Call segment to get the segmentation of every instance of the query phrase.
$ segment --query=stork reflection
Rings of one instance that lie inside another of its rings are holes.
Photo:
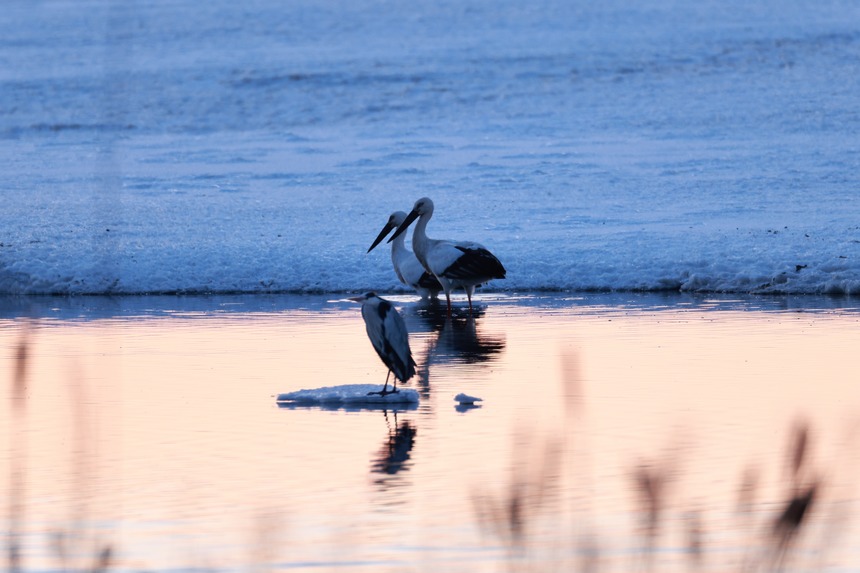
[[[451,316],[447,317],[447,308],[437,301],[428,301],[416,309],[416,314],[429,325],[430,330],[437,333],[436,339],[429,347],[425,363],[481,364],[491,362],[499,356],[506,346],[505,335],[487,334],[481,331],[479,324],[486,311],[485,307],[475,305],[471,311],[455,308]]]
[[[374,479],[374,483],[384,489],[395,485],[395,475],[402,471],[408,471],[411,467],[411,451],[414,445],[417,431],[410,421],[404,420],[398,424],[397,417],[397,411],[392,411],[393,423],[389,420],[388,411],[383,411],[388,432],[385,440],[374,456],[371,463],[371,473],[380,474],[378,478]]]

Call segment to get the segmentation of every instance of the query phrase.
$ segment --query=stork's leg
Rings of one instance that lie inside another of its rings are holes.
[[[469,304],[469,315],[472,316],[473,312],[472,297],[475,291],[476,285],[470,285],[465,287],[465,292],[466,292]]]

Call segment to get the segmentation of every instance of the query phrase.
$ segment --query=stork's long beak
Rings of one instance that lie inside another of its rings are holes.
[[[385,237],[394,227],[395,229],[395,224],[389,221],[383,228],[368,250],[367,253],[373,250]]]
[[[403,223],[398,227],[396,232],[389,238],[388,242],[391,242],[397,237],[405,231],[408,227],[418,216],[418,212],[413,209],[407,216]]]

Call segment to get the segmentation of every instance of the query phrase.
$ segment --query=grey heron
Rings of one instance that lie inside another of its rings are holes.
[[[423,299],[436,298],[442,287],[438,280],[431,272],[427,271],[412,251],[405,246],[405,234],[400,234],[391,244],[391,259],[396,274],[401,283],[414,289]],[[403,223],[408,215],[402,211],[396,211],[390,215],[388,221],[370,247],[367,252],[372,251],[392,230],[396,229]]]
[[[426,226],[433,214],[434,204],[428,197],[417,200],[412,210],[388,242],[396,240],[417,217],[418,221],[415,227],[412,240],[415,255],[425,268],[437,277],[446,295],[448,316],[452,315],[450,293],[455,288],[463,288],[467,293],[470,313],[473,309],[471,300],[475,287],[490,280],[505,278],[506,270],[499,260],[487,249],[482,245],[474,242],[430,239],[426,234]]]
[[[388,372],[383,390],[369,393],[383,396],[398,392],[396,384],[398,379],[402,382],[408,381],[415,373],[415,363],[412,356],[408,338],[408,333],[403,319],[391,303],[377,296],[375,292],[369,292],[363,295],[348,299],[362,304],[361,313],[365,323],[367,334],[375,350],[382,361],[388,368]],[[393,390],[387,391],[388,381],[393,372],[395,377]]]

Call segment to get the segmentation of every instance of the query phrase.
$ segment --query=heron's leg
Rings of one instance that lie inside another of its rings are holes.
[[[368,392],[367,396],[368,395],[373,395],[377,394],[381,396],[384,396],[389,393],[387,390],[388,381],[390,377],[391,371],[389,368],[388,372],[383,390],[376,392]],[[395,378],[395,388],[396,386],[396,376]]]
[[[390,394],[398,393],[397,387],[396,385],[397,381],[397,377],[396,374],[393,383],[393,390],[389,391],[387,391],[388,376],[387,375],[385,388],[380,392],[378,393],[382,396],[384,396]],[[389,370],[389,375],[391,374],[391,370]]]
[[[445,293],[447,302],[447,316],[449,319],[452,315],[452,308],[451,303],[450,294],[447,290]]]
[[[396,386],[397,382],[397,377],[396,374],[393,383],[393,390],[385,393],[382,395],[398,393],[399,391]]]
[[[384,396],[387,392],[387,387],[391,372],[391,369],[389,369],[386,378],[385,384],[383,390],[379,393]],[[396,383],[396,377],[395,379],[395,385]]]

